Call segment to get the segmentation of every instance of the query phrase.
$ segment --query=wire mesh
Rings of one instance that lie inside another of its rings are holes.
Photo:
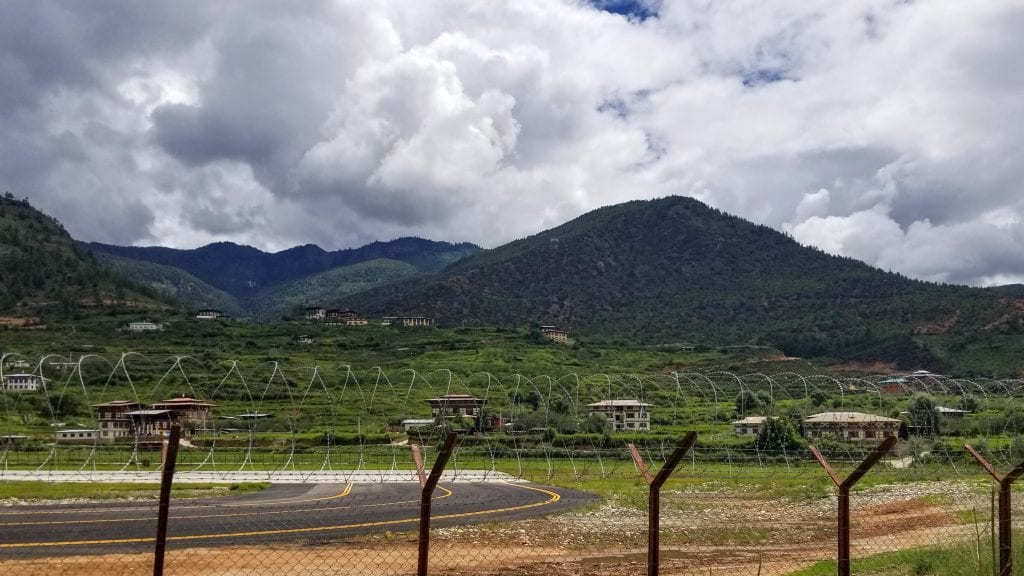
[[[969,442],[1004,473],[1024,460],[1019,382],[912,378],[845,379],[813,374],[676,373],[667,375],[538,377],[371,371],[231,363],[205,366],[184,357],[158,359],[126,354],[117,358],[86,357],[60,373],[42,359],[24,371],[39,377],[39,390],[2,391],[0,488],[31,480],[63,487],[56,500],[33,500],[34,483],[0,507],[0,574],[152,574],[157,505],[153,487],[160,479],[162,428],[146,428],[144,420],[178,397],[209,406],[180,419],[187,431],[178,456],[164,574],[416,574],[420,543],[421,485],[412,446],[421,446],[427,473],[448,431],[462,436],[432,499],[429,574],[641,574],[647,571],[648,485],[626,446],[631,443],[655,474],[686,430],[700,435],[660,493],[660,574],[725,574],[802,575],[836,573],[838,489],[806,447],[812,442],[843,478],[890,432],[902,436],[894,448],[856,484],[851,495],[851,549],[853,574],[993,574],[998,559],[995,483],[961,447]],[[806,423],[812,413],[882,415],[878,430],[862,425],[816,433]],[[111,481],[149,485],[143,490],[117,491],[115,500],[93,501],[84,487]],[[104,415],[120,400],[130,416]],[[601,401],[625,400],[621,417]]]

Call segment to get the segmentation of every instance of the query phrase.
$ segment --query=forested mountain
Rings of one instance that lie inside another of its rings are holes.
[[[333,306],[348,295],[395,282],[420,274],[416,267],[408,263],[383,258],[336,268],[262,290],[255,295],[241,302],[242,307],[255,319],[267,322],[276,321],[286,317],[294,318],[300,315],[304,307],[316,305]]]
[[[186,250],[157,247],[126,247],[92,243],[85,244],[92,251],[179,268],[205,282],[238,298],[251,298],[262,290],[336,268],[382,258],[410,264],[421,272],[434,272],[457,260],[480,250],[477,246],[467,243],[455,244],[415,238],[402,238],[386,242],[375,242],[359,248],[328,252],[314,245],[305,245],[274,253],[267,253],[252,247],[226,242],[213,243],[196,249]]]
[[[461,260],[438,275],[354,296],[347,302],[367,313],[418,314],[434,316],[441,325],[473,324],[500,325],[555,324],[585,336],[647,343],[694,342],[771,344],[798,355],[837,354],[854,357],[862,351],[872,357],[928,355],[912,338],[915,334],[980,332],[1013,309],[1004,295],[982,289],[926,283],[872,268],[861,262],[833,256],[800,245],[786,235],[720,212],[689,198],[671,197],[650,201],[635,201],[596,210],[556,228]],[[1009,328],[1020,332],[1019,322]]]
[[[125,308],[166,307],[167,303],[153,292],[99,266],[90,253],[78,247],[59,222],[35,209],[25,200],[17,200],[9,192],[0,198],[0,269],[2,276],[0,283],[0,313],[13,316],[31,316],[41,312],[70,315],[83,308]]]
[[[242,316],[243,310],[234,297],[227,293],[206,283],[185,271],[175,267],[122,257],[102,252],[97,252],[92,254],[101,266],[176,301],[180,306],[189,311],[208,308],[216,309],[233,316]]]

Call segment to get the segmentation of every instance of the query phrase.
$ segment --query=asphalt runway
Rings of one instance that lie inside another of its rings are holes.
[[[387,531],[398,532],[418,529],[421,490],[417,483],[374,484],[279,484],[258,493],[216,499],[171,501],[167,549],[238,544],[294,542],[315,545],[355,535]],[[0,508],[0,560],[29,557],[152,550],[155,541],[158,507],[157,501],[131,502],[22,505]],[[432,528],[475,522],[519,519],[550,514],[595,501],[596,497],[576,491],[524,483],[498,482],[490,483],[462,483],[438,485],[432,501]]]

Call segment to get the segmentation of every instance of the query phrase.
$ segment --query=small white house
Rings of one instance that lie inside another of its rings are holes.
[[[56,442],[62,444],[90,444],[95,443],[98,437],[98,431],[94,429],[69,429],[56,431],[55,438]]]
[[[650,415],[648,409],[651,405],[634,399],[614,399],[596,402],[587,405],[588,413],[595,413],[604,414],[612,424],[614,431],[650,431]]]
[[[567,342],[569,339],[569,333],[554,326],[541,326],[541,335],[546,339],[557,342]]]
[[[434,419],[406,419],[402,420],[401,424],[405,431],[408,432],[415,428],[423,428],[432,426],[436,423]]]
[[[734,421],[732,423],[736,435],[745,436],[755,436],[760,433],[760,431],[767,419],[765,416],[748,416],[740,420]]]
[[[856,412],[826,412],[812,415],[803,421],[804,425],[805,436],[812,441],[822,437],[826,434],[832,434],[838,439],[850,441],[875,441],[891,436],[898,436],[901,420],[872,414]]]
[[[133,333],[154,332],[163,330],[163,326],[162,324],[149,321],[137,321],[128,323],[128,331]]]
[[[45,382],[45,379],[40,376],[33,374],[11,374],[3,377],[1,386],[4,390],[22,392],[34,392],[39,390]]]

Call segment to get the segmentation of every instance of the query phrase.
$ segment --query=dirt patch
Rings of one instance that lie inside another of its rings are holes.
[[[37,317],[22,317],[0,316],[0,326],[3,326],[15,328],[44,328],[41,319]]]
[[[710,567],[714,576],[782,575],[835,556],[836,506],[835,496],[801,500],[774,499],[724,488],[720,489],[666,491],[662,498],[661,575],[707,575]],[[431,534],[431,574],[466,576],[612,576],[641,574],[646,569],[647,513],[614,498],[594,508],[563,513],[546,518],[436,528]],[[415,532],[385,533],[342,540],[306,540],[289,545],[172,549],[168,550],[166,576],[305,575],[414,575],[418,552]],[[971,485],[952,482],[926,482],[875,487],[852,494],[852,550],[855,558],[894,550],[930,545],[946,545],[971,539],[976,526],[957,522],[958,513],[987,505],[988,495],[975,491]],[[25,560],[0,559],[0,576],[94,576],[151,574],[152,554],[109,554]]]

